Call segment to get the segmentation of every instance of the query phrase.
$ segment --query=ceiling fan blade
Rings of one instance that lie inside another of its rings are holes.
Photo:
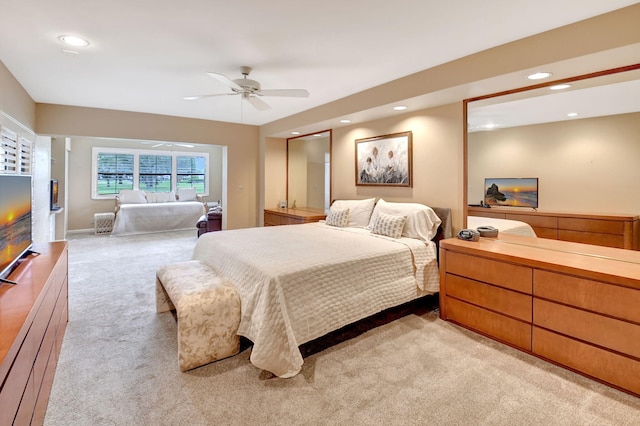
[[[261,89],[260,94],[264,96],[269,96],[290,97],[309,97],[309,92],[304,89],[267,89],[262,91]]]
[[[242,87],[226,76],[222,74],[212,72],[208,72],[207,75],[230,87],[231,89],[235,90],[242,91]]]
[[[215,97],[219,96],[236,95],[240,93],[219,93],[217,94],[200,95],[194,96],[189,96],[182,98],[185,100],[196,100],[204,98]]]
[[[271,109],[271,107],[259,98],[255,96],[248,96],[244,98],[250,103],[257,109],[261,111],[267,110]]]

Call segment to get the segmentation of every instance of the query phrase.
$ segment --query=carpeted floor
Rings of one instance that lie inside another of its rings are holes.
[[[301,373],[292,379],[275,378],[253,367],[249,361],[250,348],[246,348],[238,355],[182,374],[178,368],[175,318],[171,313],[155,314],[155,271],[160,265],[189,259],[196,240],[195,230],[123,237],[83,236],[70,238],[69,289],[69,320],[45,421],[46,425],[420,425],[631,425],[640,423],[640,399],[618,391],[442,321],[433,310],[412,307],[392,322],[363,323],[330,337],[335,344],[327,347],[326,341],[305,345],[306,360]]]

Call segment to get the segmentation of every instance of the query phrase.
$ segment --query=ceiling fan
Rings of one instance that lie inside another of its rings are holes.
[[[159,142],[147,141],[143,141],[142,144],[148,145],[152,145],[152,148],[163,146],[171,147],[172,146],[178,146],[186,148],[194,148],[195,145],[191,144],[184,143],[168,142]]]
[[[207,73],[207,75],[230,87],[231,92],[196,96],[185,97],[184,100],[193,100],[210,97],[230,95],[240,95],[257,109],[261,111],[272,108],[259,97],[264,96],[291,97],[309,97],[309,92],[304,89],[261,89],[260,82],[247,78],[251,71],[251,67],[246,66],[242,66],[240,70],[243,78],[233,80],[222,74],[211,72]]]

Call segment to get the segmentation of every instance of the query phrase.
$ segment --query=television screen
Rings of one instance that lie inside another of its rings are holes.
[[[50,181],[50,211],[56,211],[60,209],[58,202],[58,182],[55,178]]]
[[[14,264],[32,247],[32,218],[31,205],[32,195],[31,176],[19,175],[0,175],[0,278],[5,278],[11,271]]]
[[[538,178],[486,178],[484,188],[484,201],[486,205],[502,206],[525,207],[538,208]]]

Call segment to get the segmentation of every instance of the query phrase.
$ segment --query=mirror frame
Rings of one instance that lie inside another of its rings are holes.
[[[326,129],[320,131],[308,133],[303,135],[297,135],[293,137],[286,139],[286,193],[287,207],[289,207],[289,142],[292,140],[308,137],[313,135],[327,132],[329,139],[329,199],[332,200],[332,177],[331,179],[332,171],[332,129]]]
[[[463,100],[463,118],[462,122],[463,130],[463,228],[467,228],[468,206],[468,167],[469,163],[468,152],[468,104],[472,102],[529,91],[541,88],[593,78],[616,74],[640,69],[640,63],[599,71],[566,78],[536,84],[485,95],[466,99]]]

